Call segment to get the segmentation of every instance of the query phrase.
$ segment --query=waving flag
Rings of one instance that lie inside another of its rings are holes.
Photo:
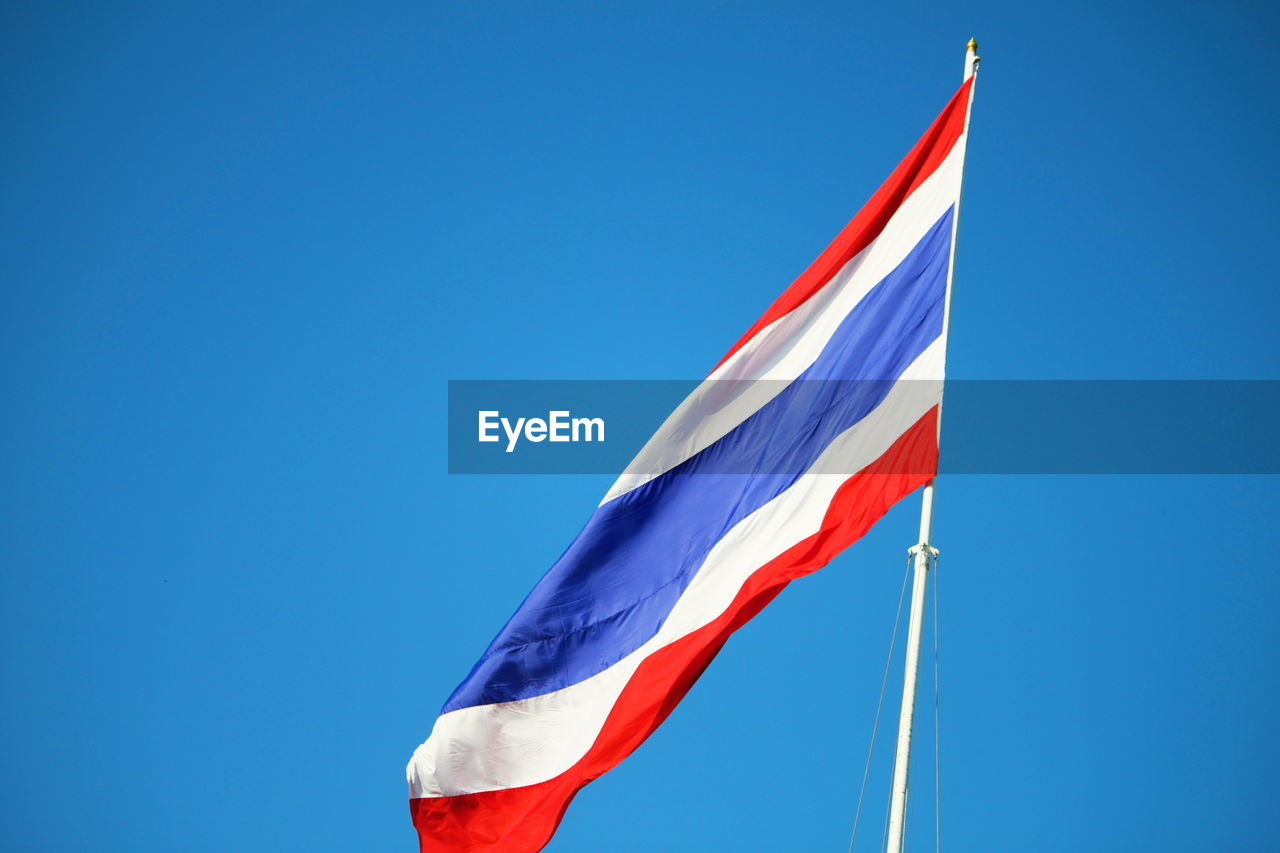
[[[735,630],[762,609],[790,580],[815,571],[864,534],[893,504],[928,481],[936,469],[947,308],[971,87],[970,77],[895,171],[814,263],[783,293],[664,424],[610,491],[567,551],[539,582],[445,705],[427,741],[416,750],[408,766],[412,816],[424,851],[538,851],[548,842],[577,790],[618,764],[661,724]]]

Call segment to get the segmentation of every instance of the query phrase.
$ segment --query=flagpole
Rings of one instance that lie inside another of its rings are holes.
[[[932,478],[923,489],[918,543],[907,552],[914,558],[912,594],[904,671],[903,693],[892,783],[886,853],[902,853],[905,837],[905,821],[907,801],[909,765],[922,628],[928,573],[933,567],[938,551],[930,545],[930,537],[935,487]],[[951,285],[954,268],[959,211],[958,199],[954,215],[943,323],[944,347],[950,318]],[[971,38],[966,47],[964,80],[968,80],[976,71],[979,60],[976,41]],[[966,108],[965,127],[967,141],[969,112]],[[972,100],[972,86],[970,92],[970,107]]]

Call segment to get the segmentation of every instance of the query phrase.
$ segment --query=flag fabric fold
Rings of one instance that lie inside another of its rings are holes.
[[[537,852],[549,841],[577,790],[618,764],[660,725],[733,633],[794,579],[819,569],[865,533],[896,502],[928,481],[936,470],[948,292],[972,81],[971,77],[876,193],[804,273],[776,300],[657,432],[609,492],[568,549],[539,582],[445,704],[427,741],[415,751],[408,767],[411,813],[424,853],[459,851]]]

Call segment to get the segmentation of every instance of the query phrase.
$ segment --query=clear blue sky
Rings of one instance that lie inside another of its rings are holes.
[[[685,378],[703,374],[860,205],[959,84],[965,39],[978,36],[984,58],[973,122],[952,331],[951,375],[975,378],[1280,378],[1277,276],[1280,20],[1273,4],[440,3],[6,4],[0,57],[0,231],[2,386],[0,529],[4,756],[0,848],[16,851],[411,851],[403,766],[449,692],[595,505],[609,477],[449,477],[445,472],[445,389],[448,378]],[[1280,646],[1275,477],[952,477],[940,482],[935,542],[942,548],[943,844],[952,851],[1273,850],[1280,841],[1280,745],[1275,726]],[[825,571],[794,585],[737,636],[658,735],[576,801],[550,851],[796,851],[845,849],[905,555],[917,519],[913,497]],[[931,714],[922,714],[911,846],[932,845]],[[889,757],[884,737],[858,850],[879,842]]]

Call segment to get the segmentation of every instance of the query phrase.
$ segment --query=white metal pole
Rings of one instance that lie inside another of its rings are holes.
[[[905,834],[905,819],[907,803],[909,763],[922,627],[928,576],[935,550],[928,544],[934,492],[934,485],[932,481],[925,486],[923,493],[919,544],[910,549],[914,562],[912,594],[906,650],[903,690],[891,794],[890,815],[886,850],[890,853],[902,853]]]
[[[905,821],[907,805],[909,766],[922,627],[928,575],[938,551],[929,544],[935,485],[932,480],[925,485],[922,495],[921,518],[918,543],[908,551],[914,558],[914,571],[904,674],[903,692],[893,774],[886,853],[902,853],[905,837]],[[957,200],[957,209],[954,213],[950,264],[942,335],[946,336],[950,310],[951,278],[953,273],[959,210]],[[976,40],[971,39],[966,48],[964,76],[965,81],[975,73],[978,61]],[[968,110],[966,110],[966,138],[968,123]]]

